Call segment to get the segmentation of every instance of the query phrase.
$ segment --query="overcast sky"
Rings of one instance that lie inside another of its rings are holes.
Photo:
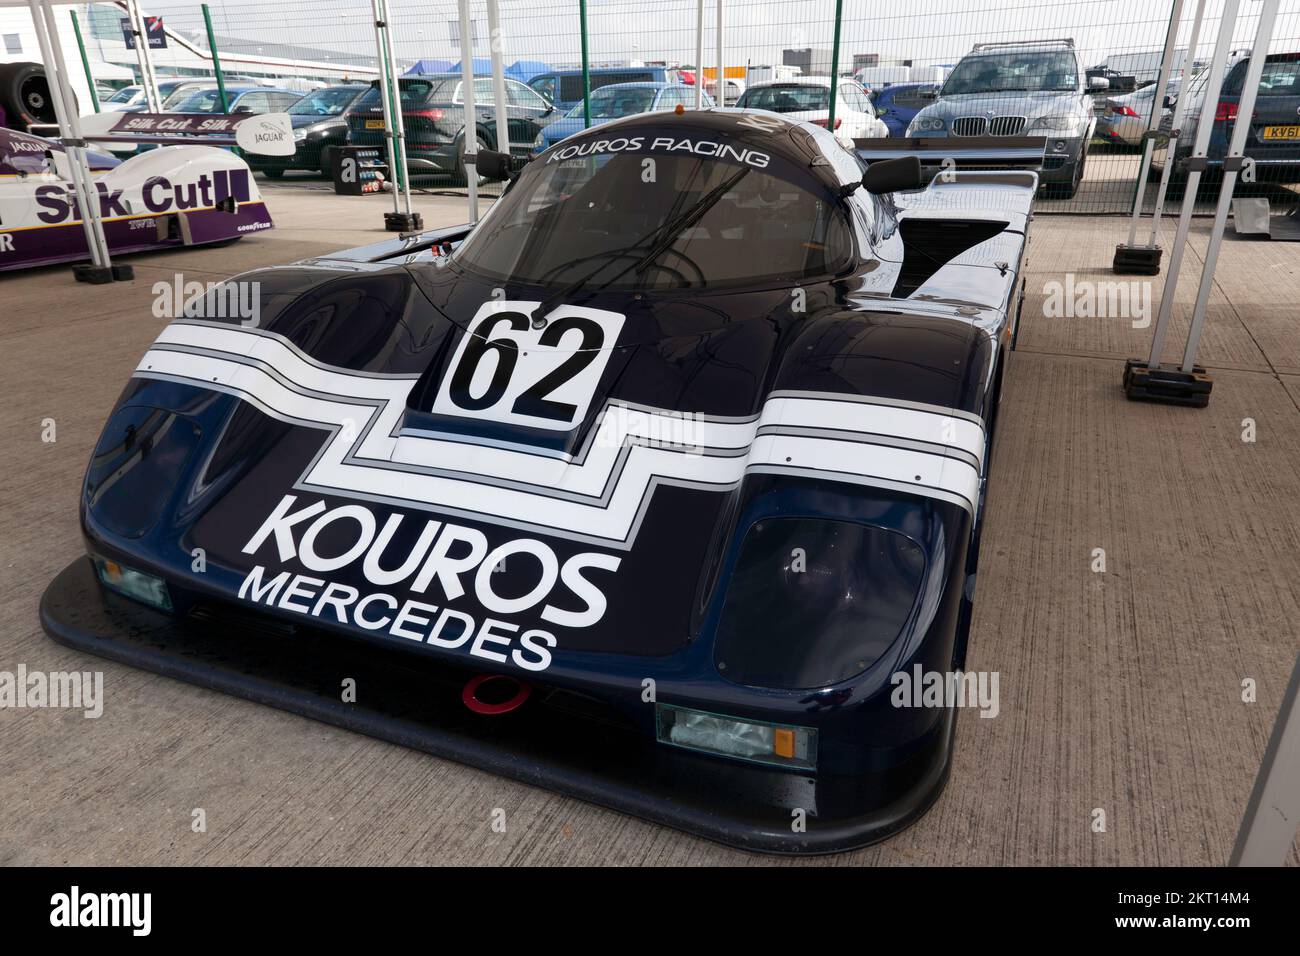
[[[875,53],[927,63],[953,63],[977,41],[1073,37],[1089,66],[1110,54],[1158,49],[1163,43],[1173,0],[844,0],[842,62],[849,65],[855,53]],[[372,53],[375,39],[367,0],[209,0],[219,34],[310,45],[345,53]],[[694,60],[696,4],[693,0],[588,0],[591,60]],[[780,62],[782,49],[831,45],[835,0],[731,0],[726,5],[724,32],[728,66]],[[578,0],[501,0],[503,43],[507,64],[518,58],[577,63],[580,56]],[[449,58],[458,51],[455,41],[456,0],[389,0],[399,57]],[[189,32],[203,29],[199,3],[170,0],[144,0],[145,12],[163,14],[169,27]],[[1274,48],[1300,49],[1300,0],[1283,0]],[[1260,0],[1242,0],[1245,16],[1236,31],[1236,45],[1250,45]],[[715,0],[706,0],[705,65],[715,62]],[[487,56],[485,3],[475,0],[470,5],[482,36],[474,51]],[[1212,22],[1203,34],[1207,51],[1217,25]],[[1216,18],[1224,0],[1209,0],[1209,11]],[[1187,0],[1187,20],[1195,0]]]

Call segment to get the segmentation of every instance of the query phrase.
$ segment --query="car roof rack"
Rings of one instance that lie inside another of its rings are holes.
[[[1075,45],[1073,38],[1060,38],[1058,39],[1034,40],[1004,41],[978,43],[973,46],[972,52],[993,48],[1008,47],[1043,46],[1061,45],[1073,49]]]

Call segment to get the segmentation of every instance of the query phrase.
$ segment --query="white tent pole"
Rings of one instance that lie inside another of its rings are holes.
[[[141,74],[141,84],[145,94],[148,112],[162,112],[162,104],[157,85],[157,79],[153,67],[143,15],[136,0],[126,0],[128,17],[132,30],[136,33],[135,42],[137,60]]]
[[[1218,102],[1239,6],[1239,0],[1224,0],[1219,29],[1202,104],[1202,112],[1191,157],[1192,161],[1180,214],[1180,218],[1162,295],[1159,313],[1154,330],[1148,368],[1159,368],[1163,342],[1171,317],[1183,254],[1186,247],[1202,172],[1196,162],[1205,158],[1213,124],[1213,114],[1207,110]],[[1166,175],[1172,164],[1172,152],[1166,162]],[[1180,102],[1187,97],[1180,94]]]
[[[716,46],[717,74],[716,83],[715,104],[726,107],[726,96],[724,78],[725,69],[724,62],[724,0],[717,0],[716,11]]]
[[[1254,109],[1263,69],[1268,53],[1280,0],[1263,0],[1257,31],[1238,103],[1238,110],[1224,165],[1224,177],[1221,184],[1213,227],[1205,255],[1199,288],[1183,359],[1182,370],[1187,373],[1193,371],[1195,355],[1205,319],[1208,302],[1227,218]],[[1207,100],[1202,106],[1202,123],[1208,118],[1208,106],[1212,101]]]
[[[379,71],[379,84],[381,95],[381,105],[384,115],[384,134],[389,173],[396,180],[399,176],[399,159],[395,142],[397,115],[400,111],[400,89],[389,73],[385,49],[384,31],[386,22],[381,0],[372,0],[372,16],[375,32],[377,64]],[[395,214],[400,213],[400,198],[395,184],[393,195],[393,209]],[[398,103],[394,105],[393,94],[397,95]]]
[[[394,51],[393,36],[388,0],[378,0],[383,24],[383,43],[379,54],[384,58],[383,68],[391,79],[391,90],[396,99],[393,105],[393,149],[400,173],[398,179],[398,184],[407,217],[412,215],[411,189],[405,142],[404,117],[401,102],[399,75]],[[395,196],[395,211],[401,211]]]
[[[704,0],[697,0],[696,34],[695,77],[695,107],[698,111],[703,108],[704,65]]]
[[[1153,133],[1159,129],[1163,101],[1167,91],[1175,53],[1176,40],[1180,29],[1184,0],[1174,0],[1168,29],[1147,127],[1147,133]],[[1131,248],[1135,245],[1138,222],[1141,216],[1143,201],[1146,191],[1146,179],[1154,149],[1154,138],[1148,134],[1143,143],[1143,152],[1139,167],[1127,245]]]
[[[472,144],[468,141],[477,134],[474,86],[472,20],[470,14],[468,0],[458,0],[458,13],[460,36],[462,88],[464,111],[464,132],[462,138],[462,148],[465,162],[464,167],[468,191],[470,219],[472,223],[478,221],[478,203],[476,157],[477,143]]]
[[[1171,137],[1166,148],[1166,163],[1163,169],[1154,208],[1148,247],[1154,248],[1157,240],[1159,225],[1170,179],[1172,175],[1172,162],[1178,143],[1177,134],[1186,111],[1189,90],[1193,77],[1196,53],[1204,20],[1205,0],[1198,0],[1183,65],[1180,92],[1171,121]]]
[[[37,38],[47,73],[60,133],[69,162],[70,172],[93,266],[103,269],[111,267],[107,242],[103,231],[98,196],[86,159],[78,114],[73,106],[74,99],[67,83],[65,67],[52,8],[39,0],[28,0]]]
[[[503,52],[503,41],[499,25],[499,0],[487,0],[487,10],[490,45],[491,67],[494,98],[494,111],[497,136],[496,150],[510,156],[510,143],[508,122],[509,114],[504,81]]]

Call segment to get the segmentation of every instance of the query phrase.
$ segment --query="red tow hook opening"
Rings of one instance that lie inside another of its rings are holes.
[[[511,712],[521,706],[531,695],[531,686],[512,677],[492,674],[480,674],[470,679],[464,686],[462,693],[462,700],[466,707],[476,713],[484,715],[499,715]]]

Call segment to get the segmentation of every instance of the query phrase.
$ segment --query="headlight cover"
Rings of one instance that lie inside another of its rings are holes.
[[[872,525],[815,518],[769,518],[755,523],[747,532],[726,593],[715,639],[715,665],[724,678],[745,685],[793,690],[824,687],[849,679],[878,661],[902,632],[914,606],[926,565],[923,549],[907,536]]]
[[[200,427],[188,418],[165,409],[141,405],[128,405],[117,410],[106,424],[87,470],[83,491],[86,506],[94,519],[110,532],[129,538],[137,538],[149,531],[160,517],[201,438]]]
[[[916,116],[912,121],[908,129],[908,135],[912,135],[917,132],[935,132],[944,130],[946,127],[946,121],[939,117],[932,117]]]
[[[1041,116],[1031,124],[1031,129],[1041,129],[1067,132],[1073,134],[1081,121],[1077,117],[1066,115]]]

